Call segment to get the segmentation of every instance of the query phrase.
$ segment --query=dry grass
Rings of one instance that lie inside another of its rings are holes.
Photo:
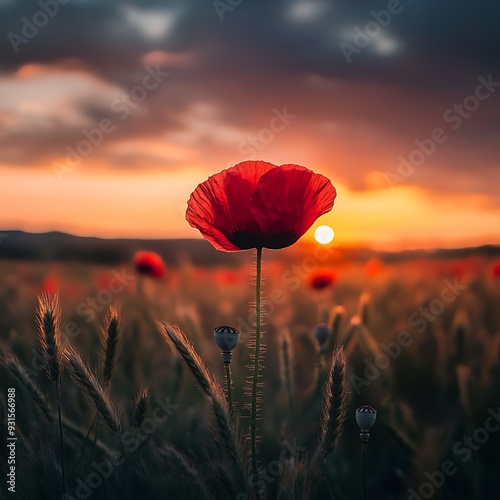
[[[408,487],[417,489],[426,479],[422,471],[438,471],[444,460],[452,460],[458,468],[434,494],[434,499],[479,500],[495,497],[500,481],[494,473],[500,458],[500,433],[492,433],[467,462],[459,460],[452,446],[484,425],[490,411],[497,412],[500,399],[500,282],[479,271],[462,279],[468,288],[422,329],[409,319],[442,295],[444,279],[454,280],[439,271],[426,272],[406,265],[396,266],[381,277],[367,278],[358,267],[339,272],[340,281],[321,301],[328,305],[331,336],[320,355],[312,332],[319,316],[314,299],[305,286],[288,293],[286,303],[274,305],[266,330],[269,343],[262,410],[259,484],[248,471],[249,446],[241,439],[239,429],[249,425],[244,416],[245,367],[251,361],[250,328],[244,329],[253,293],[244,274],[240,284],[217,284],[212,275],[199,277],[193,268],[185,267],[176,282],[146,282],[144,291],[149,300],[137,300],[133,287],[115,298],[121,303],[120,315],[103,307],[90,322],[76,312],[83,298],[97,296],[97,275],[106,271],[84,268],[86,278],[80,277],[78,294],[60,293],[67,320],[78,325],[78,335],[67,337],[56,298],[42,295],[37,312],[39,343],[36,338],[32,313],[36,300],[36,280],[21,282],[17,276],[41,276],[41,266],[11,262],[7,267],[0,262],[0,338],[8,347],[0,358],[0,376],[4,387],[16,387],[19,499],[30,500],[61,498],[61,459],[57,432],[59,408],[63,410],[62,421],[68,493],[75,497],[79,481],[85,482],[104,462],[124,451],[125,462],[112,467],[108,478],[90,492],[95,500],[177,498],[254,499],[258,490],[263,498],[288,500],[357,498],[359,491],[359,431],[354,420],[354,407],[368,403],[378,408],[377,422],[372,430],[368,458],[369,494],[374,498],[408,498]],[[232,364],[234,419],[230,418],[226,399],[220,384],[224,376],[220,353],[211,336],[214,325],[229,324],[240,329],[245,340],[235,349]],[[396,342],[401,331],[407,331],[413,342],[357,392],[349,378],[353,375],[366,378],[365,371],[383,352],[382,343]],[[268,297],[273,287],[283,286],[281,271],[269,279]],[[5,392],[0,392],[0,428],[5,426]],[[153,322],[160,316],[179,323],[179,328]],[[4,448],[0,452],[0,471],[8,470]],[[60,271],[75,276],[79,269],[66,266]],[[91,426],[95,413],[106,425]],[[168,400],[177,405],[173,411],[162,410]],[[318,355],[324,374],[318,377]]]

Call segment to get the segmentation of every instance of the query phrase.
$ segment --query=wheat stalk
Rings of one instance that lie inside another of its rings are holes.
[[[327,324],[330,331],[331,332],[325,347],[325,353],[331,354],[336,346],[339,339],[340,326],[345,315],[345,308],[342,306],[337,306],[332,309]]]
[[[137,430],[141,425],[148,413],[150,405],[150,400],[149,393],[147,388],[139,393],[134,404],[132,409],[131,420],[132,424]]]
[[[9,352],[6,357],[1,357],[3,365],[16,377],[23,383],[30,396],[40,409],[47,420],[52,424],[56,421],[56,415],[45,395],[37,384],[22,365],[16,356]],[[64,418],[61,419],[67,431],[69,431],[80,438],[85,438],[85,431],[76,425],[71,421]],[[98,440],[95,445],[104,453],[109,455],[112,451],[104,445],[105,444]]]
[[[50,424],[53,424],[55,420],[55,415],[45,395],[36,383],[30,376],[26,370],[15,356],[10,353],[7,358],[3,360],[5,367],[16,377],[22,382],[33,400],[40,409]]]
[[[39,304],[36,313],[39,334],[38,336],[44,362],[44,367],[48,377],[54,384],[57,390],[60,390],[60,386],[62,371],[62,352],[60,344],[61,318],[61,313],[59,301],[57,296],[52,296],[46,293],[41,293],[38,298]]]
[[[334,353],[332,358],[330,372],[324,390],[324,394],[322,410],[321,429],[322,429],[321,438],[324,462],[323,477],[325,477],[326,471],[326,461],[329,454],[338,446],[342,432],[343,424],[346,417],[348,405],[348,395],[346,373],[346,361],[343,353],[343,349],[340,346]]]
[[[62,322],[60,304],[57,295],[52,296],[47,293],[41,293],[38,298],[38,308],[36,311],[37,322],[39,327],[38,332],[38,336],[41,347],[45,370],[49,379],[53,382],[56,393],[56,399],[58,414],[58,423],[60,443],[61,472],[62,480],[63,492],[66,493],[66,481],[62,419],[62,365],[61,330]]]
[[[226,400],[222,389],[216,381],[200,357],[196,352],[193,345],[177,327],[162,322],[160,324],[168,342],[174,347],[185,362],[195,379],[199,387],[203,393],[211,403],[212,409],[221,440],[216,440],[218,448],[228,456],[233,462],[238,472],[240,482],[244,484],[244,470],[242,460],[239,451],[239,444],[236,437],[237,431],[232,425]]]
[[[180,452],[176,447],[169,443],[165,443],[158,448],[158,453],[166,463],[168,470],[176,469],[183,474],[189,480],[189,484],[195,486],[201,495],[199,498],[207,498],[208,494],[207,489],[198,472],[189,462],[183,453]]]
[[[113,308],[110,308],[103,333],[103,339],[104,363],[103,376],[104,386],[108,386],[111,380],[115,367],[120,326],[119,321],[119,314],[117,310]]]
[[[116,433],[120,434],[121,426],[118,417],[104,389],[94,375],[88,370],[80,356],[74,349],[67,349],[65,355],[66,359],[69,366],[72,377],[81,389],[86,398],[103,418],[107,425]]]
[[[295,429],[295,413],[293,397],[293,376],[292,374],[294,362],[294,355],[292,343],[288,329],[282,329],[280,336],[281,346],[280,352],[281,356],[280,362],[282,383],[286,390],[288,397],[291,425],[292,432]]]

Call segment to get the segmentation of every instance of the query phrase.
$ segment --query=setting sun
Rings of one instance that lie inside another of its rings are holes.
[[[331,242],[334,238],[335,234],[334,235],[334,231],[330,226],[324,225],[322,225],[317,228],[314,233],[314,236],[317,242],[321,244],[327,244]]]

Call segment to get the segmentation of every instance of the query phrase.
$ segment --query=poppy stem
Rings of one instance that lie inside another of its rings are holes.
[[[252,385],[251,418],[251,441],[252,463],[252,470],[254,478],[257,479],[258,475],[257,459],[256,438],[257,398],[258,381],[260,366],[261,329],[261,285],[262,263],[262,248],[257,248],[256,286],[256,331],[255,342],[254,361]]]
[[[226,385],[227,401],[229,408],[231,418],[235,417],[234,416],[234,411],[232,397],[232,388],[231,371],[229,362],[224,364],[225,369],[226,379]]]
[[[361,461],[361,465],[362,487],[362,496],[363,500],[367,500],[367,476],[366,472],[367,450],[367,444],[363,442],[362,446]]]
[[[58,423],[60,443],[61,472],[62,486],[64,495],[67,492],[66,481],[65,463],[64,450],[64,444],[62,423],[61,404],[62,406],[61,399],[61,391],[60,387],[57,387],[57,399],[58,419]]]

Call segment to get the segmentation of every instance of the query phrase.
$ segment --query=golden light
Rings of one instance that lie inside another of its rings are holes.
[[[314,233],[314,236],[317,242],[321,244],[327,244],[331,242],[334,238],[335,234],[334,235],[334,231],[330,226],[324,225],[322,225],[317,228]]]

